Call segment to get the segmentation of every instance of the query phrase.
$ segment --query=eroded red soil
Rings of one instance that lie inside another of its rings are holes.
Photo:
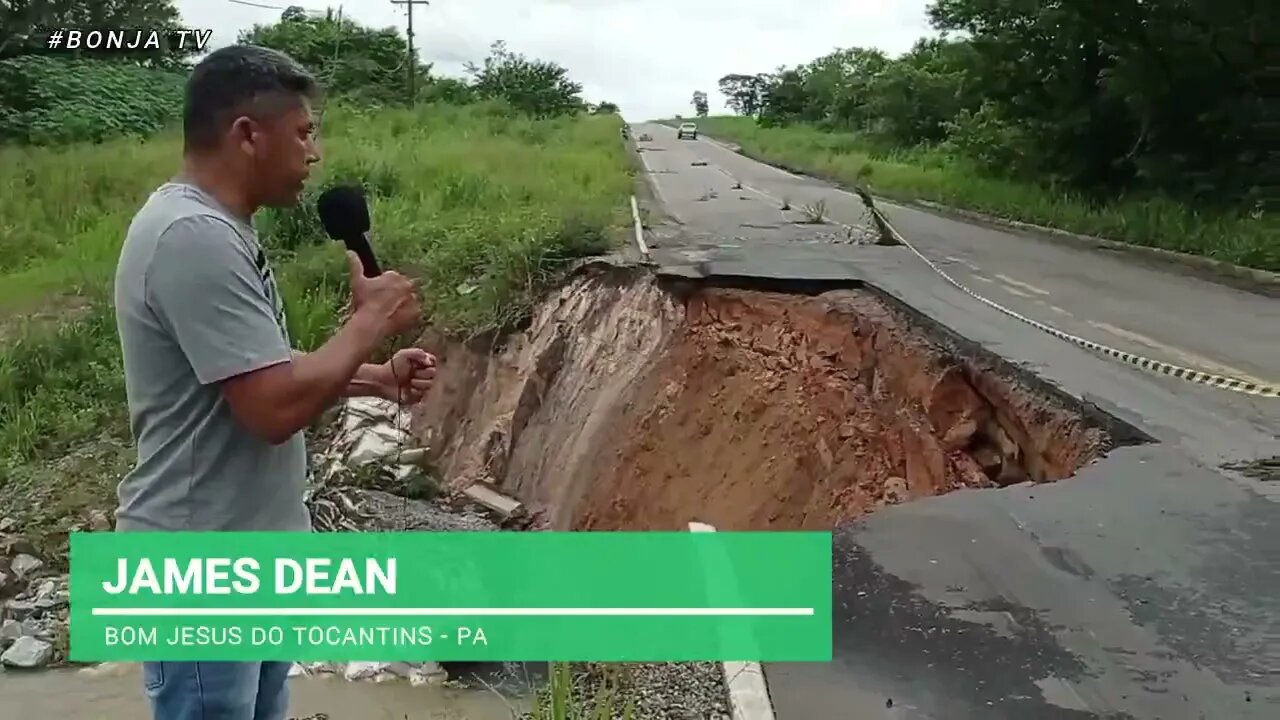
[[[653,400],[635,406],[615,425],[619,433],[611,462],[601,467],[574,524],[583,529],[681,529],[693,519],[727,530],[826,528],[884,505],[961,489],[1066,477],[1100,446],[1101,432],[1087,429],[1077,416],[1042,402],[1036,396],[990,376],[973,382],[979,371],[951,357],[868,292],[839,292],[812,299],[755,292],[712,290],[695,295],[687,306],[686,322],[639,396]]]
[[[588,529],[683,529],[694,519],[725,529],[818,529],[896,503],[958,490],[1065,478],[1106,449],[1110,439],[1071,405],[980,353],[967,353],[933,327],[867,290],[838,291],[812,297],[752,291],[700,288],[682,300],[655,286],[653,279],[605,270],[578,278],[541,307],[530,328],[495,351],[428,342],[443,360],[438,386],[418,415],[417,427],[435,466],[453,490],[482,481],[542,512],[548,527]]]

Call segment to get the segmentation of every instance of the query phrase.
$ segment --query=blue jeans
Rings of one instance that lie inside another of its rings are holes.
[[[149,662],[143,664],[143,679],[145,692],[152,706],[154,720],[284,720],[288,707],[288,675],[293,663],[287,662]]]

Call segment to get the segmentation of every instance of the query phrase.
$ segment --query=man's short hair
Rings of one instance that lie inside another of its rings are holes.
[[[216,146],[227,124],[240,114],[255,110],[261,112],[275,109],[267,103],[278,103],[282,100],[294,102],[303,97],[311,98],[318,94],[318,86],[313,76],[289,56],[277,50],[253,45],[233,45],[214,51],[197,64],[186,84],[183,116],[185,145],[187,149],[207,149]]]

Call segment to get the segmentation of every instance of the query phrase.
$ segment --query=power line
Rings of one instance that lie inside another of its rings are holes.
[[[248,0],[226,0],[229,2],[246,6],[264,9],[282,10],[286,10],[292,7],[299,7],[305,13],[313,17],[324,15],[326,11],[302,7],[297,5],[281,6],[252,2]]]
[[[390,0],[393,5],[405,5],[408,15],[407,39],[408,43],[408,79],[409,101],[411,106],[416,103],[416,93],[415,86],[417,65],[414,46],[413,18],[415,5],[429,5],[428,0]]]
[[[286,7],[249,2],[248,0],[227,0],[227,2],[265,9],[284,10]]]

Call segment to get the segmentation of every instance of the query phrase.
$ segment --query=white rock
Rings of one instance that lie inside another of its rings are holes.
[[[375,432],[368,432],[361,436],[348,456],[347,463],[354,465],[363,465],[378,460],[394,456],[401,449],[400,438],[392,437],[387,437],[385,433]]]
[[[425,685],[438,686],[444,684],[448,679],[448,673],[438,662],[426,662],[414,667],[409,675],[410,684],[414,687]]]
[[[16,527],[17,523],[12,517],[0,518],[0,532],[10,532]]]
[[[347,666],[344,672],[344,678],[349,681],[363,680],[372,678],[387,668],[390,663],[384,662],[351,662]]]
[[[44,566],[43,561],[31,555],[22,553],[13,558],[11,565],[11,569],[16,576],[21,579],[37,571]]]
[[[39,668],[47,664],[52,659],[52,646],[48,643],[29,636],[23,636],[14,642],[0,657],[0,664],[10,667],[29,669]]]
[[[402,678],[407,678],[412,669],[412,664],[407,662],[400,661],[390,663],[384,668],[383,672],[387,674]]]
[[[10,619],[4,621],[0,626],[0,649],[6,648],[23,635],[22,630],[22,624],[16,620]]]

